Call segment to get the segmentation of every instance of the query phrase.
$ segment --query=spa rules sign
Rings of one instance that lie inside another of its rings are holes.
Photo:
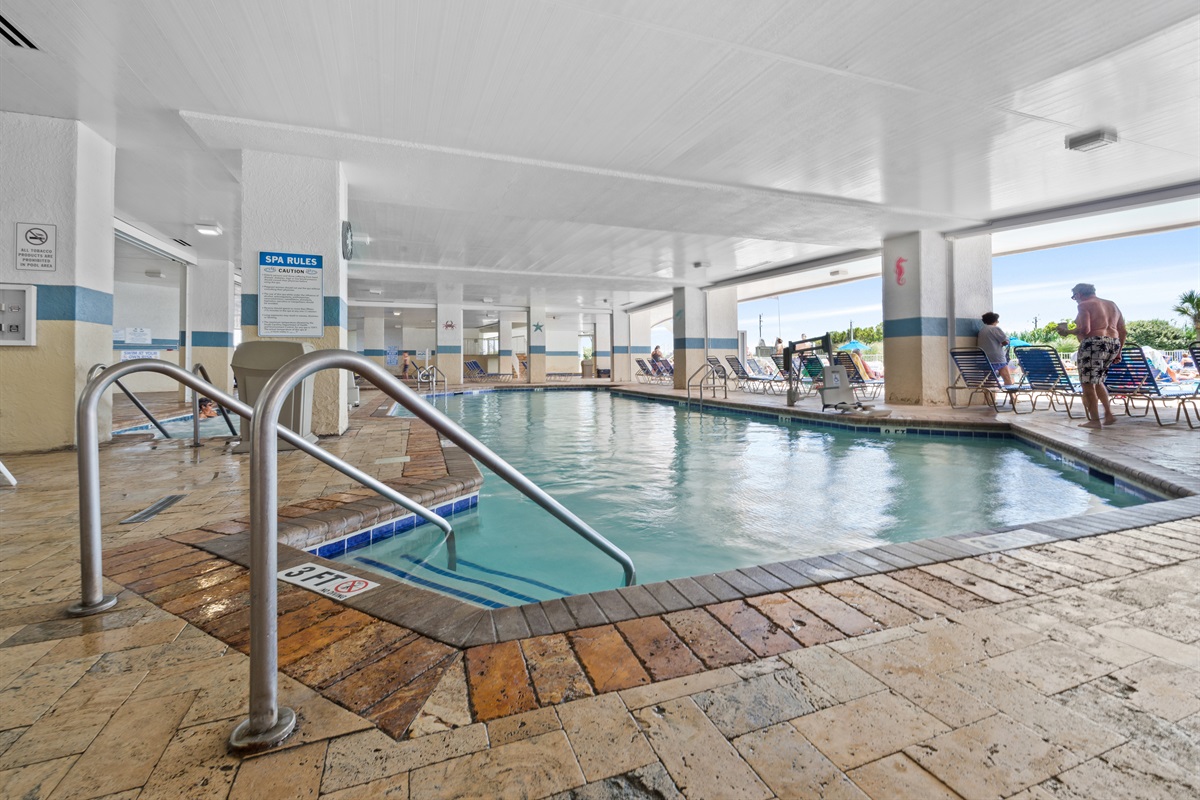
[[[318,338],[323,335],[323,256],[270,252],[260,252],[258,331],[259,337],[303,337]]]

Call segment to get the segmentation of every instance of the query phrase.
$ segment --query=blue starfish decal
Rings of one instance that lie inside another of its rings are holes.
[[[537,332],[542,332],[543,328],[543,324],[541,323],[535,323],[533,326],[534,331]]]

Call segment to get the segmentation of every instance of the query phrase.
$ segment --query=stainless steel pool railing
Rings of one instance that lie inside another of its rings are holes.
[[[444,391],[448,393],[448,380],[443,372],[435,365],[430,365],[425,368],[417,370],[417,376],[416,381],[418,390],[420,390],[424,382],[428,382],[432,391],[436,393],[438,376],[440,376],[443,384]]]
[[[686,386],[688,403],[690,404],[692,387],[697,386],[700,406],[703,407],[704,391],[706,387],[711,388],[715,400],[718,384],[722,389],[726,400],[728,396],[727,382],[719,376],[714,367],[710,363],[705,363],[690,375]],[[711,379],[711,384],[706,382]],[[700,376],[698,381],[696,376]]]
[[[114,382],[117,386],[135,406],[155,427],[165,438],[172,438],[170,434],[136,396],[118,380]],[[86,380],[90,383],[95,376],[100,372],[108,368],[108,365],[101,363],[97,363],[90,368],[87,374]]]
[[[99,400],[108,386],[127,374],[143,371],[157,372],[170,377],[232,410],[244,419],[250,419],[253,411],[250,407],[175,364],[155,359],[139,359],[123,362],[92,376],[79,399],[76,414],[80,508],[81,602],[67,609],[72,616],[85,616],[101,612],[115,605],[116,597],[103,595],[102,574],[98,423]],[[448,563],[451,569],[456,569],[456,549],[453,529],[444,518],[333,455],[310,443],[289,429],[279,426],[278,436],[329,466],[436,525],[446,533]]]
[[[200,393],[193,390],[192,399],[193,431],[193,447],[201,447],[199,430],[200,412],[199,403]],[[217,402],[217,408],[233,436],[239,436],[224,406]],[[211,385],[212,381],[205,367],[200,363],[195,363],[192,368],[192,373],[198,375],[207,383]]]
[[[379,365],[362,356],[346,350],[320,350],[298,356],[277,370],[264,386],[250,417],[251,592],[249,716],[231,733],[230,748],[237,752],[247,752],[272,746],[290,734],[295,725],[295,712],[278,706],[277,597],[277,437],[281,431],[278,420],[284,401],[296,384],[318,371],[337,368],[355,371],[418,417],[622,565],[627,586],[636,582],[635,568],[630,557],[586,524],[548,494]]]

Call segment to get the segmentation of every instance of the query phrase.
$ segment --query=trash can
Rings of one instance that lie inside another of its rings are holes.
[[[295,341],[262,340],[243,343],[236,348],[231,363],[240,399],[251,406],[255,404],[267,382],[278,369],[296,357],[314,350],[312,345]],[[285,400],[279,416],[279,424],[289,428],[310,442],[316,443],[317,438],[311,431],[314,376],[309,376],[294,387]],[[241,442],[233,448],[233,453],[250,453],[249,422],[243,419],[240,424]],[[280,439],[277,444],[280,450],[294,449],[295,447]]]
[[[585,359],[581,361],[581,379],[592,379],[594,376],[594,361]]]

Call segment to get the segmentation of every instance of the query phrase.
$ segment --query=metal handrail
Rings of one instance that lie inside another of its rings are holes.
[[[116,596],[104,596],[102,586],[100,490],[99,480],[98,403],[108,386],[127,374],[142,371],[158,372],[210,397],[246,419],[250,419],[253,409],[175,364],[155,359],[136,359],[104,370],[104,374],[92,378],[81,394],[77,408],[77,430],[80,508],[81,602],[68,608],[68,613],[74,616],[86,616],[106,610],[116,604]],[[446,533],[447,553],[450,569],[456,569],[456,549],[453,529],[445,519],[376,479],[307,441],[286,427],[278,427],[278,437],[401,506],[436,525]]]
[[[436,393],[437,389],[437,376],[441,376],[445,393],[448,393],[448,380],[444,372],[435,365],[428,365],[427,367],[418,369],[416,383],[419,390],[423,382],[429,380],[431,390]]]
[[[295,385],[320,370],[337,368],[354,370],[389,396],[624,566],[626,586],[635,583],[636,573],[631,559],[553,498],[382,367],[363,356],[344,350],[318,350],[296,357],[277,370],[263,388],[251,416],[250,500],[251,551],[250,665],[249,714],[231,733],[230,748],[239,753],[273,746],[292,732],[296,721],[294,710],[278,707],[277,574],[277,436],[281,431],[278,420],[284,401]]]
[[[170,434],[136,396],[119,381],[114,381],[116,385],[127,397],[159,431],[167,439],[173,438]],[[97,363],[90,368],[86,378],[89,383],[94,377],[98,373],[108,368],[108,365],[101,363]]]
[[[200,396],[199,392],[193,391],[192,398],[193,428],[193,447],[200,447],[199,425],[200,415],[199,402]],[[200,363],[195,363],[192,368],[192,373],[200,376],[211,386],[212,381],[205,367]],[[229,428],[233,436],[239,436],[224,406],[218,403],[217,408]]]
[[[694,384],[694,380],[701,372],[705,373],[696,384],[698,388],[699,402],[702,409],[703,401],[703,394],[706,380],[711,376],[712,380],[711,386],[714,400],[716,396],[716,389],[719,383],[723,389],[725,399],[728,399],[728,389],[727,382],[723,380],[718,381],[718,375],[712,364],[706,362],[689,376],[687,386],[687,400],[690,405],[691,389]]]

